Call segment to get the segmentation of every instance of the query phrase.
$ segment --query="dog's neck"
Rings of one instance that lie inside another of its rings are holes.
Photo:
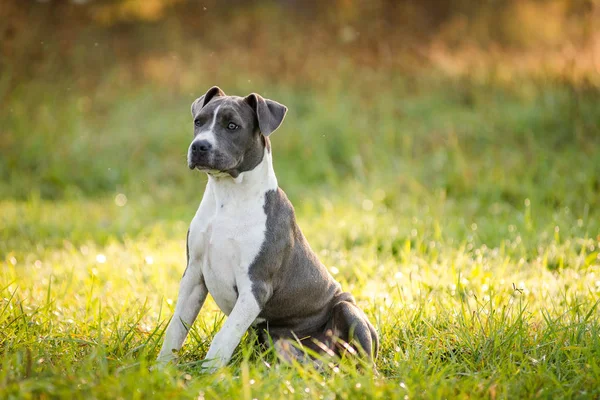
[[[215,198],[216,204],[219,206],[232,201],[247,201],[252,198],[264,197],[264,193],[270,190],[277,189],[278,185],[272,163],[272,155],[269,147],[265,147],[262,161],[251,170],[242,172],[234,178],[230,175],[226,173],[208,173],[208,178],[207,191],[211,191]]]

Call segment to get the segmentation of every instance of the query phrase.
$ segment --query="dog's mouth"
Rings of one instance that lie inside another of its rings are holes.
[[[210,159],[204,160],[192,159],[190,156],[188,159],[188,168],[191,170],[196,170],[216,176],[219,176],[225,174],[230,174],[231,171],[234,170],[239,163],[239,161],[233,158],[223,156],[219,154],[213,154]]]
[[[206,172],[206,173],[214,171],[219,171],[213,167],[208,165],[204,165],[196,162],[189,162],[187,167],[191,170],[197,170],[202,172]]]
[[[207,166],[203,166],[203,165],[195,161],[188,160],[188,168],[191,170],[197,169],[202,171],[203,170],[208,168]]]
[[[231,176],[231,171],[227,169],[222,169],[216,168],[212,166],[203,165],[195,163],[191,163],[187,165],[190,169],[191,170],[197,170],[203,173],[205,173],[215,177],[218,177]]]
[[[216,169],[211,168],[202,166],[197,166],[193,168],[192,168],[204,173],[214,174],[217,173],[221,173],[221,171]]]
[[[199,165],[191,166],[189,165],[190,169],[194,171],[194,169],[211,176],[217,178],[229,177],[233,176],[231,172],[229,171],[224,171],[217,169],[212,168]]]
[[[199,170],[203,170],[203,168],[206,168],[198,164],[194,163],[188,162],[188,168],[191,170],[197,169]]]
[[[215,166],[214,157],[195,157],[190,154],[187,159],[188,163],[188,168],[191,170],[197,169],[201,171],[211,170],[216,169]]]

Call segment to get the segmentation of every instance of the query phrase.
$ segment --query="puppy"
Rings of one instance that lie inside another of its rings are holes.
[[[318,352],[339,355],[346,350],[357,351],[372,362],[378,351],[378,336],[373,326],[350,294],[343,291],[314,253],[296,222],[293,206],[280,188],[273,168],[270,136],[281,124],[288,110],[285,106],[254,93],[244,97],[228,96],[218,87],[213,87],[191,105],[195,135],[188,149],[188,167],[207,173],[208,182],[198,209],[189,228],[187,238],[187,267],[182,277],[175,312],[168,326],[158,360],[164,362],[174,359],[209,292],[219,307],[228,317],[212,342],[203,365],[208,371],[226,365],[245,332],[253,325],[264,343],[273,343],[278,353],[286,360],[303,355],[292,343],[296,343]]]

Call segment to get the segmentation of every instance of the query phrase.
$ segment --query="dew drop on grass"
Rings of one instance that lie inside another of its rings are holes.
[[[154,261],[152,256],[149,255],[145,257],[145,260],[146,264],[151,265],[152,265]]]
[[[98,254],[96,257],[96,261],[101,264],[105,263],[106,261],[106,256],[103,254]]]
[[[14,257],[10,257],[9,261],[13,266],[17,264],[17,259]]]
[[[386,195],[385,191],[383,189],[379,188],[380,189],[376,189],[373,195],[373,196],[376,201],[380,202],[384,200]]]
[[[126,205],[127,203],[127,198],[125,194],[121,193],[120,193],[115,196],[115,203],[118,207],[122,207]]]
[[[290,382],[286,380],[285,383],[286,386],[290,393],[295,393],[295,391],[293,387],[292,387]]]
[[[339,273],[339,269],[337,267],[333,266],[331,266],[330,269],[331,274],[334,275],[335,275]]]

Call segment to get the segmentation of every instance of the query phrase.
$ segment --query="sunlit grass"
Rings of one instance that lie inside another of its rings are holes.
[[[254,334],[246,335],[230,366],[213,375],[202,375],[199,363],[224,318],[210,298],[181,353],[180,364],[162,371],[150,370],[176,299],[179,279],[185,267],[185,233],[201,197],[205,178],[186,169],[184,153],[190,138],[188,106],[194,94],[163,92],[153,87],[94,97],[94,113],[85,113],[86,101],[76,95],[61,102],[34,97],[36,82],[11,97],[0,121],[10,128],[0,140],[4,149],[0,168],[0,264],[0,397],[131,398],[447,398],[600,397],[600,329],[598,303],[600,296],[600,160],[597,91],[555,82],[521,81],[504,84],[442,78],[415,82],[371,82],[375,87],[340,88],[341,79],[312,92],[276,86],[268,94],[291,107],[284,125],[272,138],[278,181],[296,206],[299,222],[313,249],[343,287],[353,293],[380,333],[381,345],[376,374],[369,370],[359,372],[350,359],[319,372],[305,365],[282,365],[271,351],[257,346]],[[224,90],[239,94],[256,89],[245,83]]]
[[[386,206],[386,194],[381,188],[369,193],[357,192],[299,206],[299,221],[315,250],[344,288],[353,292],[380,332],[382,343],[377,365],[380,376],[359,372],[350,364],[333,365],[321,373],[302,365],[282,366],[269,351],[257,347],[253,334],[245,338],[230,367],[213,375],[202,376],[198,365],[223,318],[213,302],[208,301],[182,353],[180,367],[159,371],[147,370],[159,349],[163,327],[173,311],[179,278],[184,268],[186,223],[176,219],[153,225],[143,213],[163,212],[131,201],[119,208],[113,198],[91,201],[45,203],[40,201],[2,203],[4,223],[16,223],[20,215],[40,218],[49,231],[73,229],[73,241],[66,232],[61,242],[48,233],[48,246],[43,237],[32,243],[11,250],[3,244],[5,255],[0,277],[1,287],[2,365],[0,379],[6,397],[48,395],[110,398],[188,396],[250,398],[309,397],[441,397],[454,396],[499,397],[530,396],[593,397],[598,395],[600,340],[597,304],[600,291],[600,264],[596,223],[581,226],[575,233],[554,231],[554,221],[537,221],[541,228],[534,236],[520,231],[519,223],[508,218],[490,227],[473,222],[464,227],[457,209],[444,210],[443,202],[431,198],[429,204],[406,202]],[[124,208],[152,226],[121,235],[119,224],[109,219],[121,216]],[[504,238],[494,247],[488,247],[476,233],[502,229]],[[524,210],[508,214],[517,221],[528,213]],[[87,235],[83,235],[78,220],[85,221]],[[196,203],[190,201],[188,215],[192,214]],[[25,217],[23,226],[35,221]]]

